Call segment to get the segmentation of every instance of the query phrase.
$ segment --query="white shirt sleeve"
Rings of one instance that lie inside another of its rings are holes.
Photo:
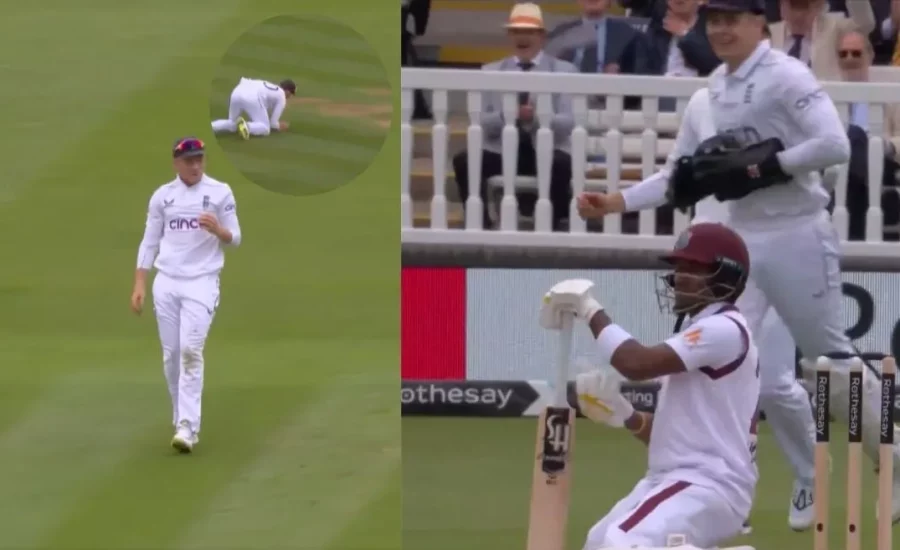
[[[708,116],[708,106],[701,105],[703,101],[708,102],[708,92],[705,88],[694,93],[685,108],[679,130],[675,138],[675,142],[663,168],[658,172],[637,184],[626,189],[622,193],[625,205],[625,211],[630,212],[660,207],[667,202],[665,195],[668,186],[668,182],[676,163],[680,157],[693,155],[700,143],[699,136],[696,129],[699,117]]]
[[[155,259],[159,251],[160,244],[164,231],[164,216],[162,200],[158,190],[151,197],[149,201],[144,233],[142,240],[139,246],[137,261],[137,268],[148,270],[152,268]]]
[[[780,85],[780,93],[776,93],[775,100],[779,101],[788,119],[799,133],[800,140],[793,140],[797,144],[779,153],[778,158],[784,171],[792,175],[799,175],[823,170],[831,166],[847,163],[850,157],[850,146],[846,131],[833,102],[807,67],[791,59],[790,64],[782,71],[776,72]]]
[[[285,110],[286,104],[286,95],[282,89],[274,93],[276,97],[276,104],[272,111],[270,119],[271,123],[271,128],[277,130],[279,129],[280,118]]]
[[[236,204],[233,192],[229,191],[222,202],[217,214],[219,221],[225,228],[229,230],[232,236],[232,240],[229,244],[232,246],[238,246],[241,241],[241,231],[237,213]]]
[[[747,353],[749,348],[749,335],[737,321],[726,315],[712,315],[699,320],[687,329],[669,338],[665,342],[682,360],[688,371],[711,369],[715,371],[727,368],[734,364],[739,364]]]

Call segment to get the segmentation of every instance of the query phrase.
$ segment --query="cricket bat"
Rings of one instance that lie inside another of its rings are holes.
[[[575,410],[568,405],[567,390],[573,335],[573,315],[565,315],[561,331],[554,397],[552,403],[541,411],[538,419],[527,544],[527,550],[564,550],[570,497],[571,455],[574,440]]]

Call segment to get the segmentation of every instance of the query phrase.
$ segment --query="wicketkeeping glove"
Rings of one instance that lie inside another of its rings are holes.
[[[679,158],[676,162],[668,181],[668,186],[666,192],[666,198],[669,204],[684,213],[698,202],[713,193],[716,189],[707,181],[699,181],[694,177],[693,168],[693,157],[686,156]]]
[[[610,368],[592,370],[576,375],[576,391],[579,408],[584,415],[595,422],[602,423],[619,428],[624,427],[625,421],[633,415],[634,411],[633,405],[621,393],[621,387],[622,377]]]
[[[701,144],[692,158],[693,175],[704,187],[708,186],[713,189],[716,199],[723,201],[740,199],[757,190],[788,182],[792,179],[781,167],[776,154],[785,149],[779,138],[773,138],[740,147],[737,139],[731,139],[727,134],[706,146]]]

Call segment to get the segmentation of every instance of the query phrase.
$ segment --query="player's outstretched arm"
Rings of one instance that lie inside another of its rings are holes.
[[[540,323],[543,328],[551,330],[559,330],[562,326],[563,315],[569,313],[588,324],[597,341],[600,363],[610,365],[628,380],[643,381],[685,371],[686,367],[677,353],[664,344],[648,348],[640,344],[626,330],[612,322],[602,306],[592,295],[593,282],[585,279],[571,279],[562,281],[553,286],[544,296],[540,312]]]
[[[781,102],[781,107],[786,117],[799,131],[799,139],[793,141],[794,145],[778,153],[777,157],[782,169],[789,175],[799,175],[820,171],[833,166],[850,162],[850,146],[846,131],[834,104],[810,70],[802,63],[789,63],[784,70],[779,79],[782,91],[778,96]]]
[[[677,373],[685,372],[687,368],[679,355],[670,347],[665,344],[648,347],[641,344],[623,328],[613,322],[611,318],[603,311],[599,311],[590,318],[589,327],[596,340],[601,358],[610,364],[625,378],[632,381],[646,381]]]
[[[608,194],[600,193],[582,193],[577,199],[577,206],[580,216],[585,219],[598,219],[609,214],[638,211],[655,208],[665,205],[671,199],[667,195],[672,177],[676,174],[680,158],[692,156],[700,142],[700,134],[697,129],[702,125],[703,117],[709,117],[709,107],[708,90],[704,88],[694,93],[685,109],[673,148],[667,159],[665,166],[659,171],[635,185],[622,191]]]
[[[643,346],[621,327],[617,325],[601,310],[590,319],[589,326],[596,339],[601,360],[606,360],[625,377],[633,381],[643,381],[692,370],[710,369],[710,365],[716,366],[732,364],[748,352],[750,339],[746,330],[733,319],[723,316],[712,316],[701,319],[685,331],[671,337],[664,342],[651,347]]]
[[[611,366],[627,379],[633,381],[645,381],[690,370],[700,370],[709,365],[726,365],[733,362],[749,349],[749,336],[745,328],[732,319],[721,315],[706,317],[698,321],[687,330],[670,338],[666,342],[650,347],[644,346],[622,327],[614,323],[591,293],[594,283],[585,279],[569,279],[557,283],[544,295],[540,311],[540,324],[544,329],[559,330],[562,326],[563,314],[574,314],[576,318],[587,323],[596,340],[600,362]]]

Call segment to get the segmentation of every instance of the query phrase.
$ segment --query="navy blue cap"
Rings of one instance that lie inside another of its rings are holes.
[[[764,0],[708,0],[706,4],[706,9],[713,11],[746,12],[757,14],[765,14],[765,5]]]
[[[296,84],[293,80],[289,79],[285,79],[280,82],[280,87],[286,91],[290,92],[292,94],[296,95]]]

